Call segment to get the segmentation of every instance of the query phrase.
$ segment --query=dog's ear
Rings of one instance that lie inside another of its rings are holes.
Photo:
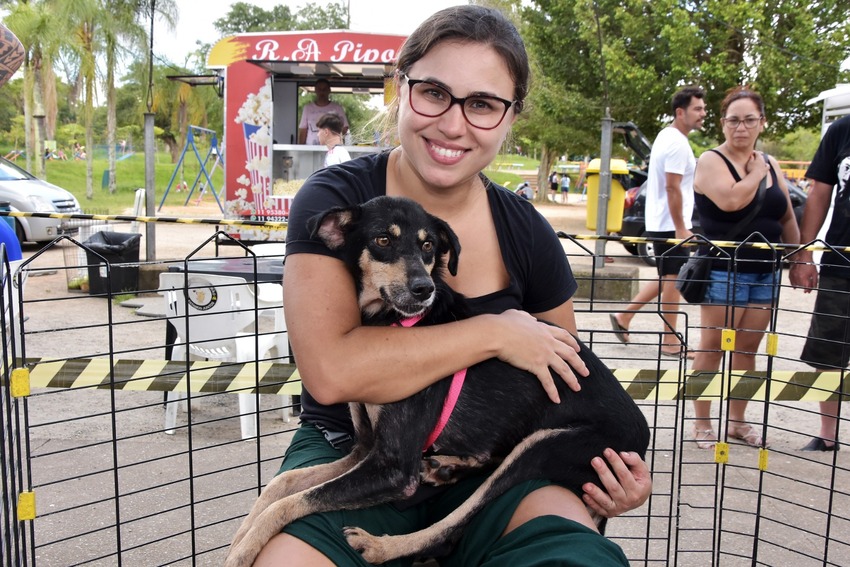
[[[441,219],[433,217],[437,224],[439,237],[438,252],[440,255],[448,253],[447,267],[451,275],[454,276],[457,274],[458,258],[460,251],[460,245],[457,236],[447,223]]]
[[[353,223],[359,215],[359,207],[335,207],[311,217],[307,222],[307,227],[312,238],[318,237],[332,250],[340,249],[345,243],[345,238],[346,234],[350,229]]]

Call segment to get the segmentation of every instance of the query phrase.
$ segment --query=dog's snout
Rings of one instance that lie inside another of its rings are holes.
[[[427,300],[433,293],[435,289],[435,285],[431,279],[426,277],[420,277],[412,280],[409,287],[412,295],[419,301]]]

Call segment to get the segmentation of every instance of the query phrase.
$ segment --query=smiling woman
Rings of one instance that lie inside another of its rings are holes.
[[[306,180],[293,202],[288,223],[284,308],[290,340],[303,382],[301,424],[280,467],[285,475],[322,462],[329,466],[304,471],[306,480],[316,469],[327,471],[346,464],[356,433],[347,403],[384,404],[406,399],[471,365],[496,357],[534,375],[553,402],[560,399],[557,387],[578,389],[578,378],[589,373],[579,357],[572,297],[578,286],[556,234],[531,203],[487,178],[482,171],[492,163],[518,115],[528,91],[530,68],[524,44],[514,25],[496,9],[464,4],[435,13],[408,36],[398,55],[396,72],[389,75],[396,95],[387,112],[387,128],[401,142],[397,147],[317,171]],[[363,325],[356,284],[342,259],[343,250],[327,245],[313,219],[334,207],[347,210],[382,196],[406,197],[451,225],[461,246],[456,271],[446,275],[446,284],[474,302],[476,317],[432,326],[390,327]],[[484,507],[452,553],[439,561],[441,565],[481,565],[497,549],[515,565],[576,563],[560,556],[582,557],[582,564],[627,565],[623,551],[599,534],[586,507],[605,518],[639,506],[652,489],[647,467],[637,454],[609,451],[586,465],[599,475],[599,484],[587,483],[582,495],[541,479],[518,484]],[[402,534],[418,531],[454,509],[467,489],[480,485],[485,479],[476,477],[429,494],[412,486],[377,497],[368,509],[315,513],[289,523],[281,534],[260,525],[268,513],[252,513],[235,539],[228,565],[367,565],[366,561],[345,538],[344,526],[357,525],[373,533]],[[412,464],[401,456],[405,469],[419,473],[418,455]],[[399,557],[386,565],[403,567],[413,560]],[[258,510],[268,501],[263,493]]]

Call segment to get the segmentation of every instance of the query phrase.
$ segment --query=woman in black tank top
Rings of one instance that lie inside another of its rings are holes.
[[[737,87],[728,93],[721,106],[721,119],[725,141],[718,147],[703,154],[699,159],[695,175],[695,202],[706,237],[712,240],[745,241],[754,233],[753,240],[798,244],[799,232],[787,188],[775,160],[754,150],[756,141],[765,126],[764,104],[761,95],[747,88]],[[771,317],[771,307],[781,275],[776,251],[745,246],[723,250],[729,254],[712,266],[711,282],[705,303],[700,308],[701,325],[700,346],[693,363],[693,370],[714,371],[719,370],[722,358],[721,335],[723,329],[736,329],[735,348],[731,355],[731,369],[736,370],[755,370],[755,356]],[[732,400],[729,407],[727,436],[754,447],[767,447],[762,434],[745,421],[746,400]],[[694,435],[698,448],[712,448],[718,437],[712,424],[710,401],[695,401]],[[729,234],[743,220],[747,225],[733,236]],[[764,178],[766,189],[759,195],[759,185]],[[752,216],[750,223],[744,220]]]

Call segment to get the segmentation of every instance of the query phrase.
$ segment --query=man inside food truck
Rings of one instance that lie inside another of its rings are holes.
[[[316,123],[320,117],[327,113],[334,113],[340,116],[343,122],[343,137],[349,131],[349,125],[343,106],[329,100],[331,89],[328,79],[320,78],[315,82],[315,100],[304,107],[299,125],[299,144],[320,145],[318,137],[318,128]]]

